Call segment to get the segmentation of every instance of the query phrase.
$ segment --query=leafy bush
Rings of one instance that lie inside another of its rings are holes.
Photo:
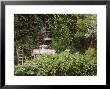
[[[72,54],[71,54],[69,50],[68,49],[63,52],[59,54],[51,55],[38,55],[36,58],[26,61],[24,65],[23,66],[21,65],[15,66],[14,74],[18,76],[91,76],[96,75],[97,71],[97,67],[96,63],[97,65],[96,58],[96,50],[94,48],[90,48],[83,54],[77,52]]]

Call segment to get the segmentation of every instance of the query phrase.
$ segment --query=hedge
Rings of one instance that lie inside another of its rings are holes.
[[[23,64],[25,65],[21,65],[15,66],[14,73],[17,76],[95,76],[97,73],[97,63],[96,50],[93,48],[89,48],[86,52],[82,54],[83,53],[73,52],[75,53],[70,53],[70,51],[68,49],[63,52],[59,54],[51,55],[38,55],[36,58],[28,60]]]

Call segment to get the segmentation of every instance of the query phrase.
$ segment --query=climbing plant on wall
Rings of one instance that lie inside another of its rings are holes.
[[[66,49],[71,49],[71,53],[73,51],[84,51],[88,49],[89,46],[97,48],[96,47],[96,37],[97,19],[97,15],[93,14],[46,14],[47,18],[46,25],[48,27],[46,28],[51,30],[53,38],[52,44],[50,44],[50,48],[53,48],[59,53],[65,50]],[[15,48],[19,46],[23,46],[21,47],[26,50],[25,53],[29,56],[32,49],[39,46],[41,43],[42,45],[42,38],[40,34],[41,34],[40,25],[40,19],[39,15],[35,14],[15,14],[14,17],[14,40]],[[85,44],[86,43],[88,44]],[[95,44],[92,44],[93,43]]]

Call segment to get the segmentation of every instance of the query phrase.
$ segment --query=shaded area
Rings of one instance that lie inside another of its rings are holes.
[[[58,66],[56,70],[53,70],[58,72],[50,74],[47,74],[51,72],[51,70],[47,71],[49,72],[45,74],[39,74],[39,72],[41,72],[45,73],[46,69],[42,66],[46,64],[45,62],[41,62],[41,63],[42,64],[35,64],[37,65],[32,64],[29,67],[30,63],[22,65],[24,66],[15,66],[15,75],[24,75],[19,71],[23,71],[22,69],[30,71],[32,71],[27,74],[23,74],[26,75],[31,75],[31,72],[32,72],[32,75],[77,75],[81,76],[82,75],[96,75],[97,67],[96,68],[97,62],[96,61],[97,52],[96,54],[97,46],[97,15],[95,14],[45,14],[45,18],[43,14],[15,14],[14,17],[14,55],[15,65],[16,65],[17,59],[17,50],[20,46],[23,50],[23,54],[26,61],[26,63],[29,61],[31,62],[35,60],[37,61],[35,63],[39,62],[38,57],[41,61],[46,60],[48,61],[47,65],[48,64],[47,68],[48,68],[50,64],[52,68],[52,65],[54,65],[54,59],[55,59],[57,63],[56,65]],[[32,49],[38,49],[41,44],[42,46],[42,44],[46,45],[47,44],[50,49],[54,49],[56,52],[56,56],[46,55],[39,55],[35,58],[34,59],[31,55]],[[59,71],[61,70],[62,63],[61,61],[65,60],[66,65],[62,65],[65,66],[65,67],[70,65],[71,63],[72,65],[71,67],[67,67],[68,70]],[[64,50],[69,50],[68,57],[64,56],[67,54],[61,55],[66,51]],[[34,67],[39,68],[33,71],[30,70],[32,69],[27,69],[30,68],[32,67],[33,70]],[[78,66],[74,64],[78,62]],[[49,42],[49,38],[53,38],[50,40]],[[38,70],[40,71],[38,72],[34,72]],[[24,73],[28,73],[28,72],[25,71]],[[69,60],[69,61],[66,60],[70,59]],[[86,61],[86,62],[84,61],[85,59]],[[90,56],[93,55],[95,56]],[[73,69],[76,68],[75,70]]]

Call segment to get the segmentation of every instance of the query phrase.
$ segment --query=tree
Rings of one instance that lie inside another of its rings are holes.
[[[79,51],[83,52],[89,48],[90,46],[96,48],[96,40],[97,19],[96,20],[97,16],[94,14],[46,14],[47,18],[45,19],[47,19],[46,23],[47,29],[49,29],[51,30],[53,39],[51,45],[50,43],[50,48],[54,48],[57,52],[58,53],[59,53],[67,49],[70,49],[72,53],[74,51]],[[36,47],[38,47],[41,43],[42,45],[42,38],[40,26],[41,26],[39,14],[15,14],[14,19],[14,39],[15,49],[20,46],[25,50],[25,54],[28,56],[32,55],[31,54],[31,50]],[[84,42],[88,43],[88,45],[87,46]],[[93,45],[95,45],[95,46],[91,46]],[[85,41],[88,40],[90,41]],[[90,44],[93,43],[95,44]]]

